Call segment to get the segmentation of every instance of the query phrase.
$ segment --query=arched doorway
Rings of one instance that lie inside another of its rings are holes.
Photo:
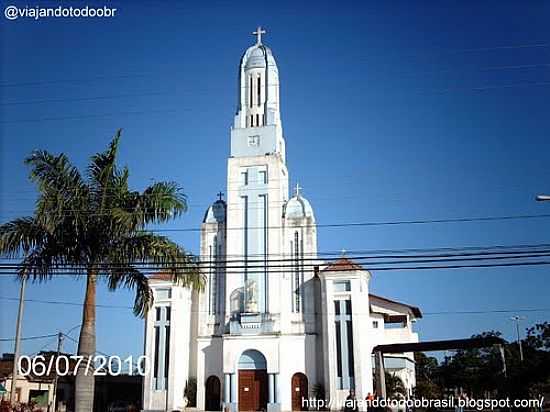
[[[207,380],[205,384],[205,392],[206,396],[205,403],[205,411],[221,411],[221,384],[219,379],[217,376],[211,375]]]
[[[292,377],[291,383],[291,387],[292,411],[300,411],[307,410],[307,404],[303,404],[302,399],[308,399],[308,380],[306,375],[302,373],[295,373]]]
[[[268,387],[267,372],[267,365],[265,357],[258,350],[246,350],[240,357],[238,365],[239,379],[238,402],[239,411],[258,411],[267,410]]]

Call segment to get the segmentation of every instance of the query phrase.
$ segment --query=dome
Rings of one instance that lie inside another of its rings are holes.
[[[283,217],[289,219],[287,218],[292,218],[296,219],[301,218],[311,218],[315,220],[313,210],[309,201],[299,194],[298,194],[293,197],[287,201],[283,208]]]
[[[258,68],[265,68],[266,65],[265,52],[262,47],[254,47],[248,55],[245,66],[245,69]]]
[[[226,204],[224,200],[218,200],[212,204],[207,210],[203,219],[203,223],[221,223],[225,222],[226,216]]]
[[[248,48],[243,57],[245,70],[256,68],[266,69],[266,55],[267,53],[267,62],[269,66],[276,66],[274,58],[272,53],[270,49],[264,45],[258,44]]]

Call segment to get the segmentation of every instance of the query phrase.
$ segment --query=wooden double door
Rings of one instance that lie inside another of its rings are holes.
[[[260,370],[239,370],[239,384],[238,399],[239,411],[267,411],[268,391],[268,378],[266,369]]]

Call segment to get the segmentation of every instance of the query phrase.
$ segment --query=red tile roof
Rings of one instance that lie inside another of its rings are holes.
[[[331,263],[322,270],[325,271],[347,271],[364,270],[364,268],[360,265],[345,257],[342,257],[337,260]]]
[[[169,281],[172,281],[173,279],[172,275],[168,273],[162,272],[158,272],[149,276],[149,280]]]

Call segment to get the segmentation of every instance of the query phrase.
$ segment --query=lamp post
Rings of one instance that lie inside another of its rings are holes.
[[[27,277],[26,275],[21,278],[19,302],[19,306],[16,324],[15,344],[14,351],[14,360],[12,372],[12,376],[10,394],[10,403],[14,406],[16,399],[16,393],[17,381],[19,370],[20,345],[21,337],[21,330],[22,324],[25,293],[26,283]]]
[[[516,323],[517,342],[519,347],[520,359],[521,363],[522,362],[524,361],[524,358],[522,344],[520,335],[519,322],[525,319],[525,317],[517,315],[514,316],[510,318],[510,319]]]

